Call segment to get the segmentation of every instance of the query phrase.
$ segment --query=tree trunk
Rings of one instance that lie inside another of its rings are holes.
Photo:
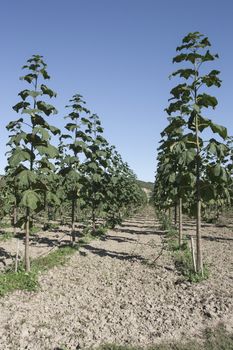
[[[72,243],[73,246],[75,243],[75,237],[76,239],[75,234],[75,205],[76,201],[74,197],[72,200],[72,218],[71,227],[72,225],[71,229]]]
[[[202,254],[201,235],[201,205],[200,186],[200,172],[199,155],[199,151],[198,149],[197,156],[197,165],[196,184],[197,207],[196,226],[196,240],[197,260],[197,272],[200,273],[200,272],[203,273],[202,260]]]
[[[44,194],[44,230],[46,230],[46,228],[48,221],[48,211],[47,198],[46,191]]]
[[[53,221],[56,221],[57,215],[57,209],[55,206],[53,209]]]
[[[175,203],[174,210],[174,222],[176,226],[177,223],[177,203]]]
[[[63,208],[61,204],[60,208],[60,212],[59,210],[60,214],[60,224],[63,225],[64,223],[63,212]]]
[[[196,149],[196,203],[197,207],[196,216],[196,233],[197,267],[197,272],[203,274],[202,261],[202,256],[201,235],[201,204],[200,183],[200,167],[201,153],[200,155],[201,150],[199,136],[199,127],[198,114],[199,113],[195,112],[195,127]],[[194,82],[196,83],[198,79],[198,71],[197,62],[196,59],[194,65],[195,69],[195,73]],[[195,85],[194,92],[194,98],[195,104],[199,104],[197,102],[197,96],[198,90],[197,85]]]
[[[179,198],[179,246],[180,248],[182,244],[183,232],[183,224],[182,209],[182,198]]]
[[[168,212],[169,217],[169,221],[172,222],[172,209],[173,208],[169,207]]]
[[[96,209],[92,208],[92,226],[93,234],[95,234],[96,230],[96,223],[95,210]]]
[[[26,272],[28,272],[30,271],[30,267],[29,250],[29,244],[30,226],[30,211],[28,207],[26,210],[26,215],[25,232],[25,268]]]
[[[13,224],[14,232],[14,236],[16,236],[16,231],[17,217],[17,207],[15,203],[13,210]]]
[[[219,221],[220,213],[220,207],[218,203],[217,205],[216,216],[216,220]]]

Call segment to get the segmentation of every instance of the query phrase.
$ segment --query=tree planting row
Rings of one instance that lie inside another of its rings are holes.
[[[113,227],[134,210],[144,204],[146,200],[144,193],[138,184],[135,174],[123,160],[115,147],[110,145],[103,135],[103,129],[99,116],[91,113],[81,95],[76,94],[71,98],[67,106],[67,114],[64,119],[59,117],[58,112],[50,101],[58,95],[44,83],[51,78],[47,71],[47,66],[42,56],[33,55],[22,68],[27,72],[20,79],[30,87],[19,92],[20,101],[12,108],[21,116],[16,120],[10,121],[7,126],[9,137],[7,157],[8,162],[5,175],[2,180],[1,203],[1,217],[8,215],[12,216],[14,230],[18,226],[25,230],[25,265],[26,271],[30,271],[30,264],[29,241],[35,216],[42,215],[45,227],[48,221],[48,209],[58,212],[61,218],[66,214],[70,217],[72,244],[76,241],[75,222],[80,219],[76,215],[86,213],[92,224],[93,233],[97,228],[97,219],[102,218],[106,225]],[[65,120],[64,128],[59,128],[50,124],[49,119],[52,115],[57,115],[57,125],[61,125],[61,120]]]

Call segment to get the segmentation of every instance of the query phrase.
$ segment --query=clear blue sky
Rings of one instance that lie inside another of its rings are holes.
[[[17,93],[27,87],[19,78],[22,74],[21,67],[32,54],[40,54],[44,56],[51,79],[48,85],[58,92],[58,98],[52,102],[60,112],[55,121],[59,127],[63,126],[64,107],[75,92],[83,95],[88,107],[99,115],[105,130],[105,136],[111,144],[115,144],[123,158],[135,172],[140,180],[153,181],[156,164],[156,151],[160,137],[160,133],[167,123],[164,109],[168,103],[169,93],[175,82],[168,79],[169,74],[179,67],[172,65],[172,58],[175,54],[175,49],[180,43],[182,38],[190,31],[200,31],[208,36],[212,44],[212,51],[219,53],[220,59],[214,63],[214,68],[221,70],[222,88],[210,91],[219,99],[219,106],[212,114],[215,121],[228,127],[229,134],[233,134],[232,102],[233,98],[233,0],[198,0],[191,2],[184,0],[44,0],[37,1],[20,0],[7,0],[0,3],[0,22],[1,44],[0,68],[1,72],[0,85],[0,124],[1,128],[0,145],[0,173],[3,173],[6,162],[5,151],[8,134],[4,127],[9,121],[17,118],[17,114],[11,108],[19,100]]]

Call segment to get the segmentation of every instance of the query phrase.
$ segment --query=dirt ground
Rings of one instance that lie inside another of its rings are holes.
[[[210,279],[197,284],[181,281],[181,277],[175,267],[171,255],[166,249],[156,261],[156,259],[161,252],[164,232],[159,229],[159,224],[151,214],[147,216],[138,216],[126,221],[117,229],[108,231],[106,236],[87,245],[74,255],[65,266],[55,268],[40,276],[40,290],[34,293],[19,291],[0,299],[0,349],[19,350],[85,349],[107,343],[138,345],[144,347],[164,341],[195,338],[199,337],[203,328],[223,322],[229,331],[233,331],[233,301],[232,297],[233,285],[233,230],[231,225],[218,227],[214,225],[203,225],[203,259],[209,265]],[[60,232],[55,232],[38,234],[37,240],[33,242],[31,250],[33,256],[37,256],[47,251],[61,239],[69,240],[68,232],[61,228]],[[14,256],[17,243],[14,238],[10,241],[0,242],[0,249],[10,255]],[[187,235],[196,235],[193,221],[187,221],[184,228]]]
[[[43,256],[47,254],[61,245],[68,244],[71,242],[70,231],[69,227],[64,225],[62,226],[60,225],[58,229],[55,229],[47,231],[40,230],[40,231],[36,233],[31,235],[30,240],[30,255],[32,259],[37,258]],[[19,259],[22,259],[24,255],[24,233],[17,229],[17,236],[7,240],[0,240],[0,272],[5,270],[7,266],[11,265],[15,263],[16,254],[18,249]],[[12,229],[6,228],[1,230],[3,234],[6,232],[12,232]],[[77,228],[77,231],[80,231],[80,228]]]

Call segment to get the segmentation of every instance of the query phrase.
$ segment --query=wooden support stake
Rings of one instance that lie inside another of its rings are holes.
[[[193,266],[195,274],[197,271],[196,265],[196,261],[194,249],[194,244],[193,237],[191,237],[191,248],[192,254]]]

